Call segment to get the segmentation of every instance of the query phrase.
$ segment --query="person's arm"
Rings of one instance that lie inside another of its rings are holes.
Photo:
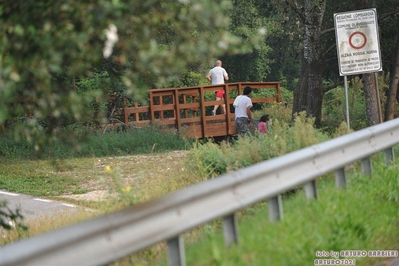
[[[246,109],[247,115],[249,120],[252,121],[252,115],[250,109],[252,106],[248,106]]]
[[[206,77],[210,82],[211,80],[211,74],[209,71],[208,74],[207,73]]]
[[[266,121],[263,125],[265,133],[268,134],[268,124]]]
[[[227,74],[226,70],[223,69],[223,72],[224,78],[226,81],[229,80],[228,74]]]

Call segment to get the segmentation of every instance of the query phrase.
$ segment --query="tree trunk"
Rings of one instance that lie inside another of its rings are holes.
[[[377,90],[376,82],[374,73],[367,73],[363,75],[364,85],[364,89],[366,108],[367,121],[367,125],[370,126],[380,123],[380,113],[378,101]],[[364,9],[371,8],[376,5],[376,0],[360,0],[359,9]]]
[[[396,47],[395,58],[394,62],[392,65],[390,73],[390,86],[387,95],[387,99],[385,111],[385,121],[386,121],[394,119],[394,114],[395,104],[397,100],[397,96],[399,95],[399,38],[398,38]]]
[[[377,88],[376,84],[375,75],[374,73],[365,73],[367,74],[363,74],[364,88],[365,99],[366,105],[367,125],[370,126],[377,124],[380,122],[379,115],[378,100],[377,93]]]
[[[304,50],[301,69],[301,75],[294,91],[294,95],[293,114],[303,111],[307,111],[307,117],[315,117],[315,126],[318,127],[321,125],[322,107],[323,92],[322,85],[322,61],[320,40],[321,32],[321,26],[325,10],[326,0],[321,1],[317,0],[305,0],[303,15],[305,28],[304,41]]]

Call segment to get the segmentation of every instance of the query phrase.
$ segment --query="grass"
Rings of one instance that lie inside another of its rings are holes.
[[[140,128],[130,127],[123,131],[89,132],[85,129],[61,129],[59,139],[48,139],[40,145],[45,147],[37,151],[36,143],[32,143],[25,138],[15,141],[11,131],[8,135],[0,135],[0,159],[22,159],[26,160],[43,159],[51,159],[55,160],[90,157],[121,156],[141,154],[161,153],[176,150],[185,150],[191,141],[183,138],[177,132],[166,129],[161,126],[147,126]]]
[[[364,176],[360,174],[353,173],[348,181],[348,186],[346,190],[336,189],[333,176],[318,180],[319,200],[307,201],[304,192],[300,191],[283,200],[284,217],[283,221],[276,223],[271,223],[268,218],[268,207],[266,203],[260,203],[239,212],[239,244],[226,248],[224,244],[223,235],[219,222],[214,222],[212,227],[202,231],[201,241],[191,241],[189,234],[185,234],[187,265],[299,265],[313,265],[314,260],[321,257],[316,256],[316,251],[371,250],[399,250],[399,166],[387,167],[377,163],[372,176]],[[356,258],[356,265],[382,265],[383,258]],[[151,265],[166,265],[166,261],[149,264]]]
[[[53,160],[32,161],[25,161],[22,167],[20,165],[21,161],[15,159],[4,168],[0,169],[0,189],[58,200],[75,204],[79,206],[91,208],[89,211],[66,216],[61,219],[47,217],[42,220],[30,220],[25,222],[29,229],[28,233],[12,233],[4,238],[0,238],[0,245],[11,242],[24,237],[31,236],[99,215],[111,212],[124,207],[151,199],[179,189],[202,180],[200,176],[189,172],[185,165],[187,151],[175,151],[166,153],[112,157],[66,159],[58,163],[61,170],[55,171],[52,164]],[[88,198],[81,192],[99,192],[103,192],[107,196],[100,198]],[[47,178],[52,182],[37,182],[47,171]],[[56,180],[65,180],[64,184]],[[25,182],[29,178],[32,182]]]
[[[66,193],[70,193],[76,191],[87,191],[87,189],[82,189],[82,182],[89,182],[93,179],[89,173],[93,168],[92,159],[80,160],[74,159],[67,162],[61,162],[55,165],[52,160],[36,160],[24,161],[13,159],[8,159],[2,161],[2,166],[0,170],[0,189],[4,189],[10,191],[37,196],[58,196]],[[82,178],[76,173],[80,171],[85,171],[85,179]]]
[[[227,171],[231,171],[328,139],[326,135],[314,130],[310,122],[300,116],[292,126],[274,119],[272,133],[265,138],[250,138],[240,139],[231,145],[226,143],[219,145],[209,142],[187,151],[190,145],[173,133],[171,137],[164,136],[156,130],[141,131],[145,136],[134,134],[130,132],[96,136],[87,146],[82,146],[80,153],[69,154],[67,147],[61,145],[42,160],[33,159],[29,145],[16,145],[8,141],[0,151],[8,156],[0,157],[0,189],[37,196],[59,199],[92,208],[96,212],[85,212],[61,218],[49,217],[44,220],[28,221],[29,232],[12,231],[0,240],[0,245],[51,230],[156,197],[205,180]],[[267,204],[261,203],[239,212],[240,245],[228,249],[224,247],[219,221],[212,222],[185,234],[188,265],[266,265],[304,265],[309,265],[314,260],[317,249],[397,249],[398,237],[398,220],[398,168],[385,168],[378,163],[384,160],[381,155],[377,155],[373,178],[362,177],[355,172],[351,174],[347,191],[335,190],[331,176],[319,180],[320,200],[307,202],[301,191],[283,200],[285,219],[280,223],[270,224],[267,217]],[[115,265],[164,265],[164,242],[115,263]],[[80,200],[82,194],[95,191],[104,191],[111,196],[101,200]],[[387,185],[378,178],[392,175]],[[395,146],[395,155],[399,154],[399,149]]]
[[[131,192],[135,194],[139,201],[143,201],[158,196],[185,186],[190,182],[199,182],[192,174],[190,181],[184,180],[187,175],[187,168],[185,168],[185,161],[186,151],[175,151],[165,153],[112,157],[83,158],[67,159],[58,162],[56,168],[54,168],[54,161],[50,160],[24,161],[21,166],[21,160],[11,159],[6,162],[0,170],[0,188],[9,191],[36,196],[57,197],[76,195],[93,191],[106,191],[112,193],[115,189],[115,181],[119,182],[123,187],[128,186],[132,187]]]

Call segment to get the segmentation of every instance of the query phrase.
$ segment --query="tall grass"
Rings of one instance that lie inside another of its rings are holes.
[[[159,126],[147,126],[140,128],[135,128],[131,127],[123,131],[107,131],[103,134],[102,132],[89,132],[81,129],[73,143],[60,139],[54,140],[51,145],[47,147],[39,154],[35,150],[35,145],[24,139],[16,141],[11,134],[7,135],[0,135],[0,158],[29,159],[35,158],[39,155],[44,158],[64,159],[78,157],[92,157],[115,156],[156,153],[175,150],[183,150],[187,149],[187,140],[180,136],[177,131],[172,131]],[[66,136],[70,130],[76,135],[76,129],[64,129]]]
[[[197,142],[189,152],[187,165],[193,171],[203,176],[204,179],[216,176],[229,171],[233,171],[275,157],[318,143],[328,140],[330,137],[313,127],[314,120],[306,118],[304,112],[295,117],[294,124],[286,121],[274,120],[268,135],[257,135],[241,138],[241,137],[231,143],[224,142],[219,145],[212,142],[203,143]]]
[[[318,179],[319,196],[317,200],[307,201],[304,193],[300,191],[283,200],[284,220],[277,223],[271,223],[268,218],[268,205],[264,202],[245,209],[238,213],[238,220],[239,244],[226,248],[220,223],[214,223],[213,227],[202,230],[200,241],[192,241],[189,233],[185,234],[187,265],[238,265],[277,265],[281,266],[302,265],[313,265],[315,259],[324,259],[317,255],[316,251],[339,252],[345,250],[399,250],[399,166],[386,166],[378,161],[373,161],[374,171],[372,175],[363,175],[352,172],[348,180],[348,186],[346,190],[336,189],[332,175]],[[385,265],[388,259],[364,257],[359,258],[347,257],[356,260],[356,265]],[[166,265],[166,260],[162,262],[154,262],[149,265]],[[333,258],[331,255],[324,258]]]

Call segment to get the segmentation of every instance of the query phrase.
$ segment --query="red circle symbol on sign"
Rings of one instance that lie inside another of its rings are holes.
[[[355,32],[351,34],[349,38],[349,43],[351,47],[355,49],[359,49],[363,48],[366,44],[367,43],[367,39],[365,34],[361,32]]]

